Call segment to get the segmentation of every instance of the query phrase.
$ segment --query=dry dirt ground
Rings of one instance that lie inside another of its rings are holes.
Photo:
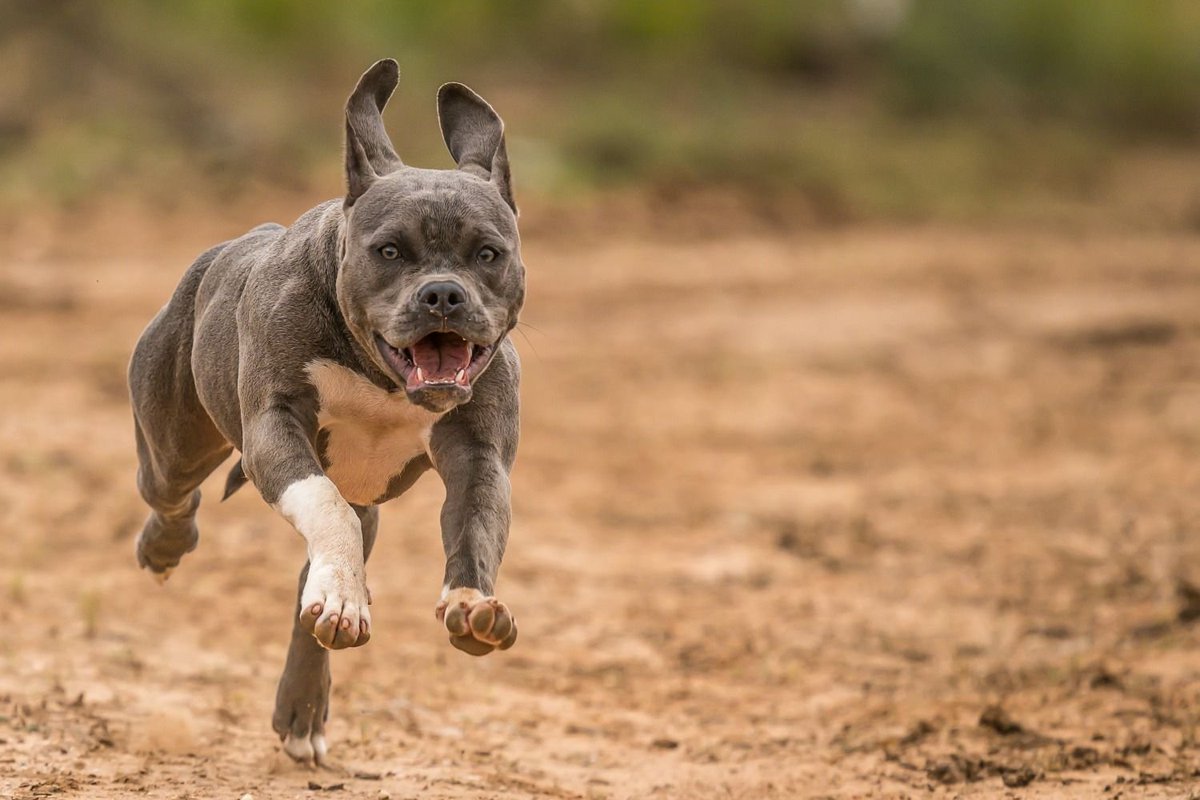
[[[269,722],[304,544],[250,489],[219,505],[221,473],[206,484],[199,546],[164,588],[136,568],[132,539],[145,512],[133,488],[134,452],[123,375],[130,347],[196,251],[239,227],[224,223],[102,244],[46,229],[11,231],[0,282],[0,625],[0,797],[397,798],[1189,797],[1200,784],[1200,535],[1200,233],[857,227],[604,242],[542,231],[526,239],[531,285],[524,332],[523,443],[514,479],[515,523],[498,590],[520,619],[522,636],[514,650],[475,660],[449,647],[433,616],[442,566],[436,514],[443,494],[435,475],[385,510],[372,568],[374,636],[368,647],[333,655],[332,767],[312,772],[286,762]]]

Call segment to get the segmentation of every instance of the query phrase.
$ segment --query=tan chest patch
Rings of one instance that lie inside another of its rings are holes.
[[[387,392],[352,370],[326,360],[316,360],[307,366],[307,373],[319,396],[318,423],[323,432],[326,474],[347,501],[358,504],[369,504],[384,495],[392,478],[399,474],[410,459],[428,451],[431,428],[441,415],[413,405],[404,394]]]

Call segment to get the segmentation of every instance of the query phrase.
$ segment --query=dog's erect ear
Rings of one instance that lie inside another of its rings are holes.
[[[346,105],[346,162],[347,188],[346,205],[351,206],[378,177],[390,173],[402,165],[384,128],[381,113],[398,82],[399,71],[396,60],[384,59],[376,63],[363,74]]]
[[[486,101],[466,86],[458,83],[447,83],[440,88],[438,94],[438,115],[443,138],[459,168],[490,181],[496,186],[505,202],[516,212],[516,205],[513,197],[510,172],[504,137],[504,124],[500,117]]]

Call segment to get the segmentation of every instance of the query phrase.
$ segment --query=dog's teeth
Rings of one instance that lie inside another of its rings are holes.
[[[465,369],[460,369],[456,374],[456,380],[461,383],[465,383],[466,377],[466,373]]]
[[[423,371],[420,367],[416,367],[416,375],[419,381],[424,382],[425,380]]]

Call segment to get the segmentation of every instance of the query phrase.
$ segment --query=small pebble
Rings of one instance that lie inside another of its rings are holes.
[[[238,800],[255,800],[254,795],[250,793],[244,793]]]
[[[378,792],[377,800],[391,800],[391,796],[389,792],[383,789]]]

